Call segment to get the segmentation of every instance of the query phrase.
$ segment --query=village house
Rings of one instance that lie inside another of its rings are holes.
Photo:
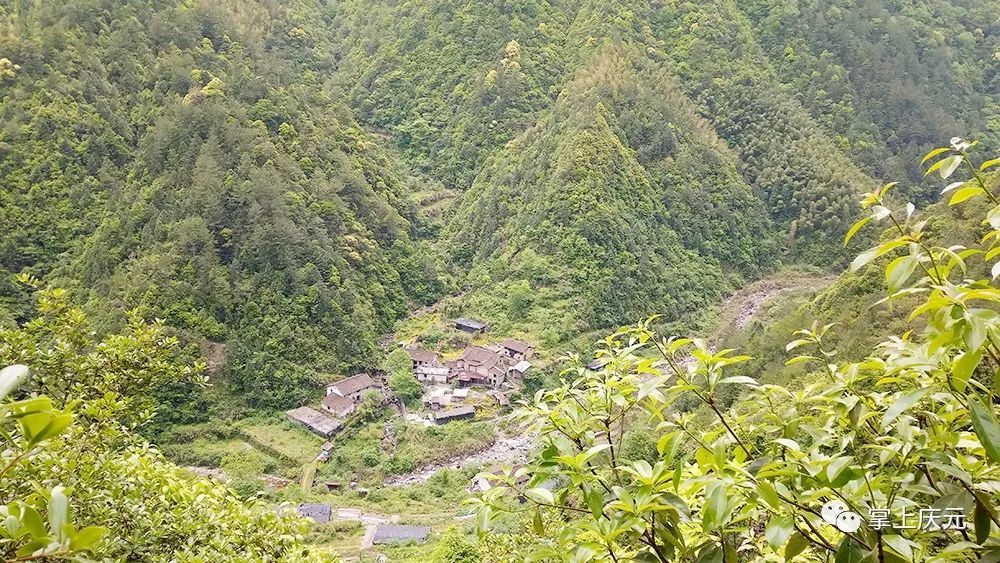
[[[421,367],[430,366],[442,366],[436,354],[436,353],[413,347],[405,347],[406,352],[410,355],[412,362],[412,367],[415,372]]]
[[[467,387],[475,385],[487,385],[487,376],[475,372],[465,371],[457,371],[454,378],[459,387]]]
[[[327,523],[331,520],[332,510],[330,504],[312,503],[300,503],[297,507],[297,513],[299,517],[311,519],[318,523]]]
[[[445,389],[437,389],[424,397],[423,400],[424,405],[431,410],[438,410],[449,407],[451,404],[451,398]]]
[[[371,543],[378,545],[381,544],[386,544],[408,542],[424,543],[430,533],[431,528],[427,526],[420,526],[389,524],[378,524]]]
[[[459,318],[454,320],[454,328],[473,335],[481,334],[489,330],[489,325],[480,321],[464,318]]]
[[[363,395],[367,390],[380,388],[378,383],[367,374],[362,373],[327,385],[327,396],[334,395],[347,398],[356,403],[360,402]]]
[[[448,382],[451,371],[447,366],[435,366],[425,365],[414,370],[414,376],[418,381],[426,383],[439,383],[444,384]]]
[[[292,421],[302,425],[319,436],[329,438],[338,432],[342,428],[342,424],[338,421],[308,406],[303,406],[286,412],[286,416]]]
[[[468,346],[454,364],[458,372],[459,382],[463,381],[464,374],[466,383],[480,383],[475,379],[480,379],[482,383],[498,388],[505,380],[510,362],[509,358],[493,350],[478,346]],[[478,374],[482,378],[477,378],[470,374]]]
[[[411,358],[414,375],[417,380],[424,383],[434,383],[447,384],[451,370],[440,361],[436,353],[413,347],[404,347]]]
[[[514,339],[507,339],[500,344],[500,349],[502,353],[518,362],[530,359],[534,352],[534,348],[529,343]]]
[[[509,368],[508,372],[509,374],[519,378],[523,377],[527,371],[531,368],[532,364],[525,360],[521,360],[513,366]]]
[[[355,411],[357,404],[349,398],[334,394],[329,394],[322,400],[322,407],[339,418],[343,419],[347,417]]]

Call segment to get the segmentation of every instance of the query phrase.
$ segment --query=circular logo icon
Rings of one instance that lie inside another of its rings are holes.
[[[845,533],[852,533],[857,531],[860,527],[862,523],[861,517],[855,513],[849,510],[845,503],[836,499],[828,502],[822,507],[821,512],[824,521]]]
[[[850,511],[846,511],[839,514],[836,520],[836,526],[841,532],[848,533],[856,532],[861,527],[862,520],[858,514]]]

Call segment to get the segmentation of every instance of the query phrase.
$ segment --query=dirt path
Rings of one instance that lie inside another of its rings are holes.
[[[427,465],[414,472],[387,479],[385,484],[389,486],[406,486],[426,482],[438,471],[445,468],[458,469],[462,467],[474,465],[484,465],[500,463],[507,464],[514,464],[522,462],[526,459],[535,438],[529,435],[507,437],[498,439],[488,448],[479,452],[457,457],[444,462]]]
[[[790,275],[784,274],[759,280],[741,289],[722,302],[718,325],[709,340],[716,341],[727,332],[734,329],[739,330],[745,329],[756,314],[770,301],[780,296],[809,289],[818,291],[831,283],[836,277],[830,276]]]

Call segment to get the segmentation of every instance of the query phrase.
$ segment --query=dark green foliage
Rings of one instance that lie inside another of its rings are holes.
[[[536,333],[540,344],[554,346],[583,331],[627,323],[654,312],[675,323],[734,287],[790,261],[835,268],[856,250],[838,247],[858,197],[882,174],[918,176],[913,152],[984,122],[984,146],[994,147],[1000,118],[1000,48],[990,7],[972,2],[862,0],[647,2],[636,0],[445,2],[216,2],[72,0],[64,3],[0,2],[0,277],[26,270],[69,288],[105,332],[122,326],[127,308],[163,319],[187,343],[225,343],[223,375],[253,408],[285,407],[306,401],[329,375],[370,368],[381,360],[379,341],[407,311],[463,286],[447,313],[480,315],[509,332]],[[25,293],[0,280],[0,324],[31,317]],[[163,389],[163,401],[199,404],[185,389]],[[193,410],[177,413],[176,422],[199,420]]]
[[[457,261],[474,263],[491,259],[511,264],[522,251],[548,257],[549,266],[565,284],[561,289],[579,303],[578,313],[593,326],[610,326],[654,309],[675,318],[726,286],[725,269],[755,275],[774,257],[775,248],[768,240],[769,223],[762,207],[738,175],[731,154],[693,110],[686,97],[662,82],[672,78],[651,63],[644,63],[629,49],[608,45],[564,90],[550,115],[505,148],[483,169],[451,223]],[[689,160],[717,164],[708,181],[693,176]],[[703,217],[718,213],[717,225]],[[516,309],[526,306],[515,299]]]
[[[821,0],[794,3],[757,0],[741,3],[760,34],[759,43],[783,81],[817,120],[836,135],[837,144],[875,176],[920,182],[923,174],[916,162],[929,145],[939,142],[941,132],[982,137],[978,131],[983,128],[1000,91],[988,84],[998,70],[995,7],[988,2],[950,2],[936,1],[899,3],[876,0],[851,1]],[[923,194],[933,194],[928,183]],[[986,143],[997,146],[995,136]]]
[[[345,106],[326,91],[316,76],[329,71],[331,47],[322,48],[322,33],[316,5],[292,14],[285,8],[263,4],[241,13],[218,7],[138,2],[112,6],[80,0],[61,7],[36,5],[23,13],[30,35],[20,33],[13,17],[3,26],[3,52],[19,65],[14,77],[0,82],[5,129],[0,134],[4,185],[0,226],[0,263],[5,270],[50,273],[88,302],[104,329],[122,324],[122,308],[140,307],[147,317],[160,317],[186,335],[229,342],[227,358],[230,379],[256,406],[290,406],[311,395],[318,373],[367,367],[381,354],[376,341],[412,303],[429,303],[441,293],[432,256],[413,241],[415,213],[405,198],[408,180],[386,152],[353,122]],[[277,17],[273,26],[263,30],[242,17]],[[3,299],[17,315],[17,295]]]

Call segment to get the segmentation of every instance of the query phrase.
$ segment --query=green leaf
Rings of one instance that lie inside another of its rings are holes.
[[[64,538],[63,529],[64,525],[68,522],[68,497],[66,496],[64,486],[58,485],[51,490],[50,497],[48,504],[48,515],[50,530],[56,537],[58,541],[62,542]]]
[[[481,531],[486,531],[489,529],[492,522],[492,508],[488,505],[484,505],[479,511],[476,518],[477,529]]]
[[[592,489],[586,496],[586,501],[594,518],[599,519],[604,509],[605,504],[603,496],[597,489]]]
[[[969,396],[969,402],[970,414],[975,432],[986,451],[987,456],[992,463],[1000,463],[1000,426],[995,415],[989,407],[985,406],[977,396]]]
[[[983,355],[983,350],[981,349],[966,351],[956,358],[952,365],[952,384],[956,390],[963,392],[966,390],[968,382],[977,367],[981,362]]]
[[[706,499],[702,514],[702,526],[704,531],[716,530],[724,526],[728,517],[727,511],[728,503],[726,485],[717,481],[708,487],[711,489],[706,493]]]
[[[803,552],[809,545],[809,540],[804,536],[798,532],[796,532],[791,537],[786,546],[784,551],[785,561],[790,561]]]
[[[911,276],[918,266],[918,260],[915,256],[909,255],[898,257],[891,261],[884,272],[889,290],[893,293],[900,289]]]
[[[962,155],[953,155],[938,161],[931,165],[925,173],[925,176],[937,171],[943,179],[947,179],[962,162]]]
[[[873,216],[866,216],[853,224],[851,228],[847,232],[842,243],[846,247],[851,239],[855,236],[857,232],[872,220]]]
[[[536,534],[540,535],[544,535],[545,531],[544,524],[541,517],[540,511],[536,509],[534,513],[533,522],[533,527]]]
[[[800,451],[800,447],[798,443],[789,439],[782,438],[778,438],[773,441],[785,447],[795,451]]]
[[[774,487],[768,481],[760,481],[757,485],[757,491],[761,498],[770,506],[775,509],[780,509],[780,499]]]
[[[918,402],[929,390],[928,388],[922,388],[899,395],[892,405],[888,408],[883,417],[882,423],[883,429],[888,428],[892,421],[896,419],[900,414]]]
[[[882,535],[882,540],[894,551],[909,561],[913,561],[913,551],[909,541],[899,535],[892,534]]]
[[[968,186],[970,187],[965,187],[958,190],[953,194],[949,202],[949,206],[956,205],[968,200],[976,196],[985,194],[985,191],[981,187],[975,186]]]
[[[109,532],[107,528],[96,526],[88,526],[75,533],[70,539],[70,548],[75,551],[93,551],[96,546]]]
[[[994,159],[988,160],[982,163],[980,167],[980,171],[985,171],[989,168],[995,166],[1000,165],[1000,158],[996,158]]]
[[[34,538],[40,538],[47,537],[47,534],[43,518],[37,510],[30,506],[23,506],[21,517],[21,526]]]
[[[867,553],[849,536],[845,536],[838,547],[835,557],[835,563],[861,563],[867,557]]]
[[[940,147],[930,151],[924,156],[920,162],[920,164],[924,164],[927,161],[934,157],[951,150],[949,147]]]
[[[942,179],[946,179],[949,178],[962,162],[964,158],[960,155],[953,155],[943,160],[943,163],[939,170],[939,174]]]
[[[727,383],[734,383],[758,386],[758,382],[754,379],[750,377],[746,376],[730,376],[723,379],[719,381],[720,384]]]
[[[783,545],[788,541],[794,530],[792,517],[788,516],[775,516],[770,519],[765,529],[765,537],[770,545],[776,549]]]
[[[612,445],[604,443],[594,446],[588,449],[584,454],[582,459],[586,463],[605,450],[610,448]]]
[[[984,545],[989,538],[991,530],[992,524],[988,508],[977,498],[973,519],[974,523],[976,540],[980,545]]]
[[[879,248],[875,247],[867,250],[859,254],[850,264],[850,271],[856,271],[876,258]]]
[[[525,490],[525,496],[541,504],[545,504],[550,505],[554,504],[554,496],[552,492],[547,489],[540,487]]]

